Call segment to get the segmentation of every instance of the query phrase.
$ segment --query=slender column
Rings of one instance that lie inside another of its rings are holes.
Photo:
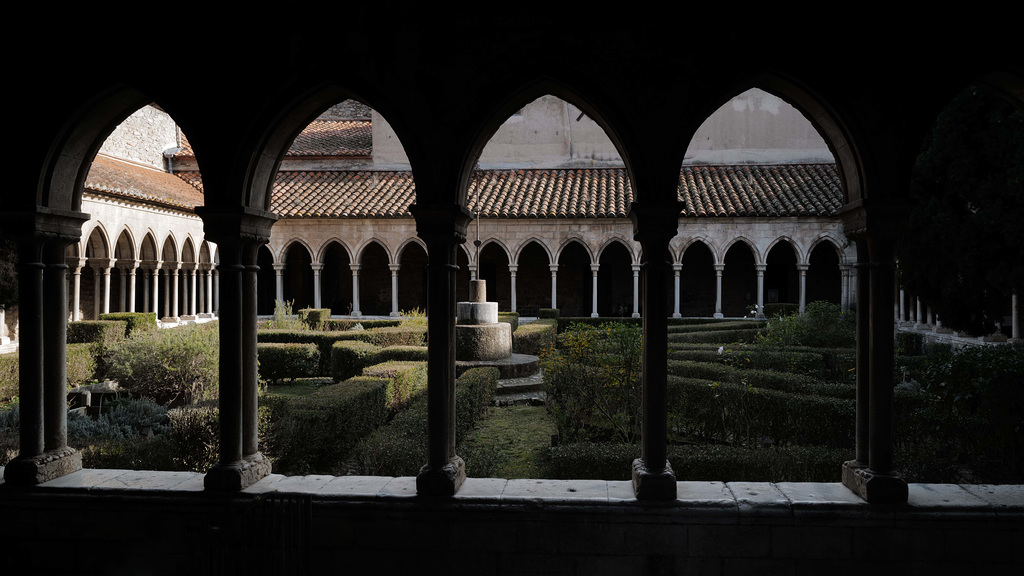
[[[359,283],[359,271],[362,265],[358,264],[350,264],[350,268],[352,273],[353,291],[353,309],[351,313],[352,316],[357,317],[361,316],[360,306]]]
[[[162,268],[163,274],[162,273],[163,281],[163,306],[162,308],[163,312],[161,316],[164,318],[170,317],[170,296],[171,292],[169,275],[170,271],[169,267]]]
[[[150,282],[147,277],[151,272],[143,268],[141,271],[142,276],[143,296],[142,312],[150,312]]]
[[[395,317],[400,316],[398,305],[398,273],[400,269],[400,264],[388,264],[391,274],[391,292],[392,308],[390,316]]]
[[[93,293],[94,297],[93,302],[93,306],[94,310],[93,319],[97,319],[101,313],[102,283],[102,275],[98,266],[92,266],[93,274]]]
[[[725,265],[723,264],[715,264],[714,266],[716,274],[716,300],[714,318],[723,318],[724,316],[722,312],[722,278]]]
[[[845,264],[840,265],[841,279],[841,308],[842,312],[848,312],[850,309],[850,300],[849,296],[850,286],[850,265]]]
[[[110,274],[115,262],[114,260],[109,260],[103,270],[103,285],[102,308],[102,313],[106,314],[110,312]]]
[[[313,281],[314,287],[314,308],[321,308],[321,272],[324,264],[317,262],[310,264],[314,277]]]
[[[220,301],[219,278],[219,271],[215,268],[213,271],[214,297],[214,313],[219,316],[220,310]]]
[[[907,308],[905,305],[905,301],[906,297],[904,288],[900,286],[898,296],[899,300],[898,304],[899,312],[899,318],[900,322],[906,322],[908,319],[907,312]]]
[[[177,321],[179,318],[179,302],[181,298],[179,283],[180,272],[181,272],[180,264],[177,264],[171,269],[172,273],[172,287],[171,291],[172,293],[171,302],[172,306],[171,311],[171,316]]]
[[[205,485],[208,490],[220,487],[210,479],[219,477],[218,469],[227,471],[240,467],[243,454],[242,428],[243,396],[242,384],[244,376],[243,359],[243,277],[246,269],[241,260],[241,247],[237,241],[233,243],[219,238],[221,253],[221,264],[217,267],[221,277],[220,288],[223,305],[220,316],[220,365],[219,370],[220,452],[218,465],[207,474]]]
[[[755,266],[757,281],[757,309],[755,315],[756,318],[764,318],[764,275],[766,268],[766,264],[757,264]],[[803,308],[801,305],[800,311],[802,314]]]
[[[478,265],[474,263],[475,264],[468,264],[467,266],[470,273],[470,281],[474,281],[478,280]]]
[[[549,269],[551,273],[551,309],[557,309],[557,276],[558,264],[550,264]]]
[[[673,264],[674,284],[674,306],[672,318],[681,318],[680,309],[680,279],[682,267],[682,264]]]
[[[633,280],[633,305],[632,318],[641,318],[639,307],[640,301],[639,286],[639,277],[641,266],[640,264],[632,264]]]
[[[188,272],[190,288],[189,289],[189,315],[193,316],[197,315],[197,268],[190,268]]]
[[[72,300],[73,304],[72,315],[72,320],[77,321],[81,320],[81,313],[80,309],[81,305],[80,301],[81,291],[81,277],[82,263],[80,259],[78,265],[74,268],[73,275],[73,295]]]
[[[46,343],[44,339],[44,271],[46,267],[43,261],[42,242],[33,237],[19,241],[18,279],[19,287],[19,409],[20,416],[19,459],[29,459],[42,455],[45,449],[44,436],[44,352]],[[10,471],[13,461],[5,472],[5,480],[10,480]]]
[[[136,271],[138,267],[138,263],[136,261],[132,266],[128,267],[128,307],[127,312],[136,312],[136,299],[137,295],[136,288]]]
[[[935,324],[935,317],[931,308],[929,304],[927,307],[927,326],[932,328]]]
[[[276,288],[276,301],[281,301],[282,303],[284,299],[283,290],[283,275],[286,265],[282,263],[275,263],[273,266],[275,272]]]
[[[417,476],[417,495],[431,497],[451,497],[458,491],[465,479],[465,463],[455,452],[455,315],[456,250],[466,237],[466,228],[471,214],[461,206],[417,204],[410,207],[417,224],[417,233],[427,246],[428,259],[427,276],[429,302],[428,343],[427,426],[428,461]]]
[[[1012,295],[1011,310],[1012,317],[1011,332],[1011,337],[1014,339],[1020,339],[1020,319],[1019,321],[1020,314],[1018,302],[1018,295],[1015,289]]]
[[[517,289],[516,278],[518,265],[509,265],[510,281],[511,302],[510,304],[511,312],[517,312]]]
[[[908,304],[909,312],[909,322],[916,324],[918,320],[917,308],[917,304],[918,300],[916,296],[912,296]]]
[[[242,258],[245,269],[242,290],[242,455],[244,459],[250,460],[259,454],[258,445],[258,388],[257,315],[258,266],[257,257],[260,243],[249,241],[244,244],[242,250]]]
[[[592,276],[592,310],[591,317],[598,318],[598,278],[599,264],[591,264]]]
[[[214,313],[213,302],[213,271],[212,268],[206,270],[206,312],[211,315]]]
[[[683,205],[679,202],[657,204],[633,202],[628,215],[633,223],[634,239],[641,243],[644,260],[641,266],[644,274],[643,293],[642,404],[642,435],[641,458],[633,462],[632,479],[635,494],[638,500],[675,500],[677,492],[675,475],[667,458],[668,424],[667,402],[668,316],[666,281],[672,272],[672,255],[668,244],[677,233],[678,217]]]
[[[892,474],[893,430],[892,426],[893,414],[894,327],[889,321],[891,317],[886,311],[891,309],[895,283],[894,244],[886,239],[870,238],[869,245],[872,268],[870,273],[871,349],[871,414],[869,434],[869,469],[878,474]]]
[[[118,306],[118,312],[122,312],[127,311],[127,267],[123,268],[118,268],[119,272]]]
[[[44,304],[43,308],[44,348],[43,352],[44,366],[44,408],[45,448],[46,452],[63,451],[67,446],[67,406],[66,402],[67,388],[66,368],[67,364],[66,351],[67,285],[66,280],[68,267],[65,262],[65,242],[52,238],[45,245],[43,252],[45,263],[43,294]]]
[[[799,313],[802,314],[806,311],[806,288],[807,272],[809,268],[809,264],[798,264],[797,267],[799,274]]]
[[[155,312],[158,319],[162,318],[160,311],[160,273],[161,262],[158,262],[152,272],[152,302],[153,306],[152,311]]]

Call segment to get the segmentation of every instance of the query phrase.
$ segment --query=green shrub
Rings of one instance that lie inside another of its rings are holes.
[[[298,319],[311,330],[323,330],[325,321],[331,318],[331,309],[321,309],[307,308],[298,310]]]
[[[84,468],[90,468],[132,470],[181,470],[180,466],[175,459],[177,449],[172,438],[166,434],[150,437],[145,436],[113,439],[103,438],[92,439],[80,448]],[[205,472],[205,469],[196,471]]]
[[[727,330],[748,329],[760,329],[764,327],[764,322],[756,320],[725,320],[723,321],[711,322],[673,326],[669,326],[667,330],[669,334],[677,334],[697,332],[710,332]]]
[[[520,326],[513,334],[513,353],[539,356],[543,350],[552,349],[555,345],[557,322],[555,318],[545,320],[537,320]]]
[[[216,404],[210,401],[169,410],[167,414],[171,424],[170,437],[173,443],[173,451],[172,458],[175,469],[199,472],[206,472],[219,462],[219,410]]]
[[[642,318],[618,317],[587,317],[557,317],[557,332],[560,333],[570,329],[571,325],[585,325],[595,327],[599,327],[608,324],[629,324],[638,326],[642,326]]]
[[[396,327],[386,327],[361,330],[352,330],[336,334],[339,340],[357,340],[370,343],[383,348],[394,346],[422,346],[426,344],[427,336],[427,331],[425,327],[417,326],[400,326]]]
[[[273,439],[269,451],[275,455],[274,472],[293,475],[301,475],[313,473],[343,475],[347,473],[346,459],[355,444],[386,421],[386,381],[382,379],[361,377],[324,387],[309,395],[291,399],[285,412],[279,411],[278,416],[271,425]]]
[[[67,384],[69,388],[80,385],[93,379],[96,365],[93,343],[67,344],[67,366],[66,371]],[[19,395],[20,370],[20,355],[16,352],[0,355],[0,402],[6,402]]]
[[[100,314],[98,318],[100,321],[107,320],[122,321],[126,322],[125,337],[129,337],[137,331],[157,330],[157,320],[155,312],[144,313],[142,312],[120,312],[118,313],[112,313]]]
[[[169,431],[170,422],[167,415],[167,408],[158,404],[147,398],[120,399],[103,407],[103,411],[94,418],[75,412],[69,414],[67,422],[67,436],[72,444],[85,440],[98,438],[105,439],[118,439],[163,434]]]
[[[843,313],[839,305],[818,300],[807,305],[803,315],[781,317],[770,320],[764,334],[756,341],[760,344],[791,346],[798,345],[830,348],[845,347],[853,347],[856,341],[855,320],[852,314]]]
[[[789,303],[769,303],[764,305],[764,315],[769,318],[773,318],[796,315],[799,311],[799,307],[797,304]]]
[[[290,379],[310,377],[315,376],[319,365],[319,351],[316,345],[312,344],[282,343],[258,343],[259,378],[274,385],[286,378]]]
[[[376,354],[375,363],[390,361],[409,361],[426,362],[428,357],[428,348],[425,346],[391,346],[379,350]]]
[[[111,377],[118,380],[122,388],[137,396],[150,397],[162,404],[181,405],[216,395],[219,376],[219,333],[216,328],[193,324],[177,328],[146,333],[137,333],[112,352],[109,361],[109,372]]]
[[[756,328],[749,328],[745,329],[737,329],[705,331],[678,333],[669,334],[667,338],[670,346],[680,343],[717,343],[721,344],[740,343],[750,343],[755,341],[761,333],[761,330]]]
[[[895,343],[897,355],[912,356],[922,356],[924,353],[924,338],[922,334],[914,332],[900,331],[896,333],[896,341]]]
[[[0,355],[0,402],[6,402],[19,395],[19,358],[17,353],[11,353],[9,354]]]
[[[559,319],[559,310],[555,308],[540,308],[538,312],[538,317],[542,319]]]
[[[369,343],[383,348],[397,345],[420,346],[426,344],[426,329],[418,326],[385,327],[366,330],[334,331],[326,331],[262,330],[258,332],[259,342],[298,343],[312,343],[317,345],[320,355],[320,360],[316,376],[331,376],[332,347],[338,341],[360,341]]]
[[[338,341],[331,347],[331,376],[336,383],[360,375],[365,367],[379,361],[377,355],[381,349],[377,346],[368,342],[356,341]]]
[[[294,301],[289,301],[275,300],[275,306],[272,319],[267,322],[265,328],[272,330],[283,330],[294,331],[305,330],[308,326],[294,315],[292,311]]]
[[[386,403],[390,415],[404,408],[415,394],[426,389],[427,381],[427,367],[425,362],[407,362],[389,361],[364,368],[362,376],[385,379],[389,381],[386,391]]]
[[[517,329],[519,325],[519,314],[516,312],[498,312],[498,323],[507,323],[511,325],[511,331],[514,333]]]
[[[68,322],[67,327],[67,344],[91,344],[95,362],[95,377],[100,378],[107,377],[109,368],[108,361],[111,354],[120,347],[125,340],[128,322],[123,320],[98,320],[94,321],[84,321]]]
[[[327,331],[345,331],[350,330],[358,324],[364,329],[391,327],[396,327],[401,325],[403,321],[399,319],[343,319],[325,318],[323,322],[322,330]]]

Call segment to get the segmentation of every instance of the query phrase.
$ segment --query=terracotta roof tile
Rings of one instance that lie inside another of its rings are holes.
[[[157,170],[143,167],[105,156],[97,156],[92,163],[85,185],[85,190],[117,196],[129,199],[151,202],[171,207],[191,209],[204,203],[203,192],[182,179],[171,174]]]

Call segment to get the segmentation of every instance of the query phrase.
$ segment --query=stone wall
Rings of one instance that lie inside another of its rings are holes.
[[[144,106],[120,123],[101,146],[100,153],[165,170],[166,166],[163,154],[166,150],[181,146],[176,124],[170,116],[155,106]]]

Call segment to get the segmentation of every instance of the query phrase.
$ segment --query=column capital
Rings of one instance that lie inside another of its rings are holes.
[[[33,237],[39,242],[58,240],[66,244],[81,240],[81,226],[90,219],[90,215],[79,212],[53,209],[37,206],[35,210],[30,212],[0,212],[0,225],[4,230],[7,236],[15,240],[27,237]]]
[[[796,267],[799,272],[801,272],[806,273],[809,268],[809,264],[797,264]]]
[[[194,209],[203,221],[204,225],[204,233],[207,239],[225,249],[227,244],[239,246],[252,242],[263,244],[269,242],[271,227],[278,217],[273,213],[243,206],[227,208],[199,206]]]
[[[507,266],[510,273],[510,274],[515,275],[518,269],[518,265],[514,264],[511,264]]]
[[[466,242],[468,224],[472,219],[472,213],[463,206],[456,204],[423,204],[416,203],[408,207],[416,222],[417,235],[426,242],[449,242],[453,245]]]
[[[552,274],[553,274],[557,273],[559,265],[557,264],[549,264],[549,269]]]
[[[725,264],[715,264],[713,265],[717,275],[721,275],[723,273],[725,266]]]
[[[318,262],[314,262],[310,264],[311,269],[315,272],[319,272],[323,269],[324,265],[323,263]]]
[[[678,275],[680,273],[683,268],[683,264],[679,263],[673,263],[672,266],[673,271]]]
[[[667,246],[668,242],[678,234],[678,218],[685,206],[684,202],[675,201],[661,202],[635,201],[630,204],[627,216],[632,221],[634,232],[634,239],[642,244],[648,252],[653,246],[662,245]]]
[[[767,266],[766,264],[755,264],[755,270],[759,276],[763,275],[766,270]]]
[[[633,270],[634,275],[637,275],[641,269],[641,264],[637,263],[632,263],[631,266],[632,272]]]
[[[600,266],[599,264],[591,264],[590,267],[591,271],[596,275],[598,273]]]
[[[388,264],[388,266],[389,270],[393,273],[397,273],[400,269],[401,265],[399,264]]]
[[[358,274],[361,268],[361,264],[350,264],[350,269],[353,274]]]
[[[286,268],[286,264],[282,263],[275,263],[273,264],[272,265],[274,270],[280,275]]]

